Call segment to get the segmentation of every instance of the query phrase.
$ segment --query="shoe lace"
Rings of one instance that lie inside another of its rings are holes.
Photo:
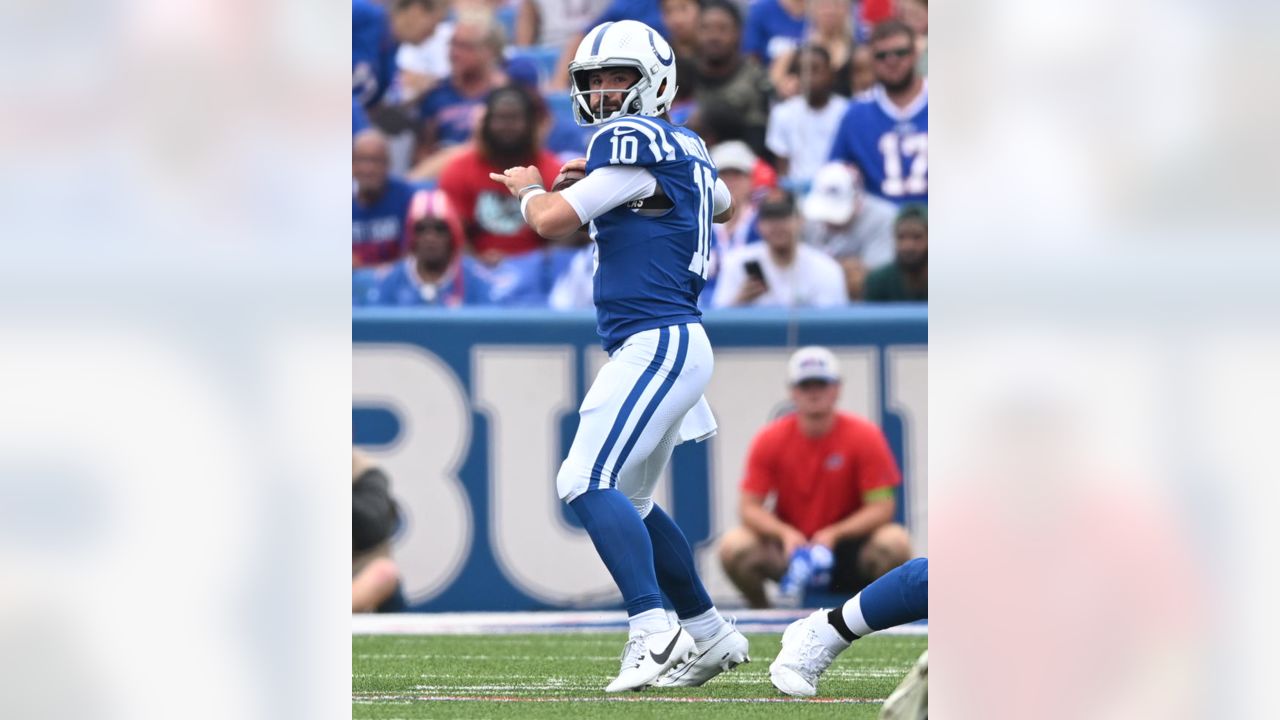
[[[644,644],[641,638],[631,638],[627,642],[620,657],[621,667],[624,670],[630,667],[638,667],[644,655]]]
[[[816,686],[818,676],[828,668],[835,659],[835,654],[830,651],[811,628],[806,628],[806,634],[797,654],[799,662],[797,669],[807,681]]]

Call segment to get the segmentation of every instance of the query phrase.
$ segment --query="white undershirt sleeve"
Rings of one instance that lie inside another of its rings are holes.
[[[656,178],[646,169],[642,167],[608,165],[594,170],[583,179],[562,191],[561,195],[576,212],[580,221],[585,223],[625,203],[648,197],[654,194],[657,188]]]
[[[713,195],[714,202],[713,207],[713,216],[717,216],[729,208],[731,204],[731,197],[729,189],[722,179],[717,178],[714,188]]]

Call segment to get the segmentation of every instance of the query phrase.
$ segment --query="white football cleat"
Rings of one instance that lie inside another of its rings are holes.
[[[726,622],[720,633],[701,645],[696,645],[694,655],[686,662],[678,665],[662,676],[653,684],[658,687],[699,687],[712,678],[743,663],[749,662],[747,638],[738,631],[732,621]]]
[[[837,654],[829,649],[821,640],[816,631],[817,623],[826,623],[827,610],[818,610],[808,616],[789,625],[782,637],[782,646],[770,669],[771,682],[779,690],[787,695],[809,697],[816,695],[818,678],[834,661]]]
[[[606,692],[618,692],[626,690],[641,690],[652,683],[670,668],[685,660],[695,652],[695,641],[678,623],[673,629],[630,638],[623,651],[620,674],[606,687]]]

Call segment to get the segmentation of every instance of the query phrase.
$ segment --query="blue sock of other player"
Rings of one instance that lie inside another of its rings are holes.
[[[928,558],[916,558],[889,572],[870,584],[839,608],[833,609],[828,615],[828,624],[838,633],[838,638],[826,637],[828,647],[838,652],[856,639],[872,632],[922,619],[928,618]]]
[[[625,602],[633,635],[667,631],[671,626],[663,607],[655,569],[653,548],[645,524],[628,498],[616,488],[589,490],[569,503],[591,538],[598,553],[622,594]]]
[[[713,605],[697,573],[692,550],[684,534],[672,518],[655,503],[643,521],[652,542],[655,569],[659,586],[671,601],[684,627],[697,642],[709,641],[720,632],[725,622]]]

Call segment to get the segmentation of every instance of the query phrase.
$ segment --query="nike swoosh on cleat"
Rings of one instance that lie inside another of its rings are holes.
[[[677,631],[668,645],[661,653],[651,651],[652,659],[659,665],[665,664],[669,657],[675,645],[679,638],[681,633]]]

